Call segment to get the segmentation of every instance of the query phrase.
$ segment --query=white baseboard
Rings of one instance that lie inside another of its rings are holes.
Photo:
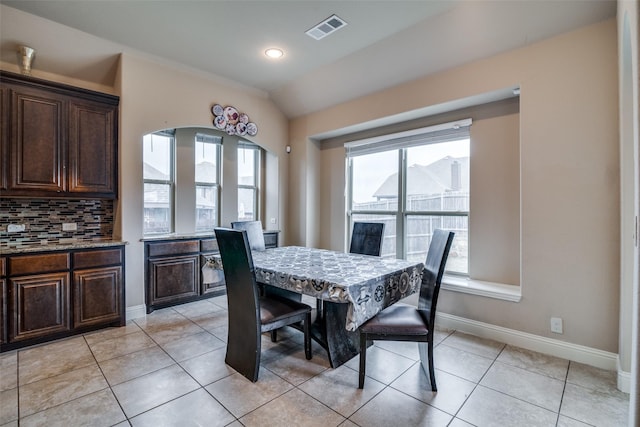
[[[143,305],[139,305],[126,308],[126,321],[129,321],[134,319],[141,318],[146,316],[146,304],[141,304]]]
[[[618,354],[558,340],[472,320],[444,313],[437,313],[437,326],[463,332],[530,350],[601,368],[618,372],[618,389],[629,394],[631,379],[631,374],[620,370],[618,366]]]

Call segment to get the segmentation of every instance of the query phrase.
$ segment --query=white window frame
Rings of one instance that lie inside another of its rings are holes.
[[[253,201],[254,207],[253,220],[260,220],[260,182],[261,176],[260,172],[261,150],[258,146],[252,143],[243,141],[238,143],[237,150],[238,148],[238,155],[241,149],[248,150],[252,150],[254,154],[254,181],[253,185],[240,184],[238,181],[238,190],[242,189],[253,190]],[[238,158],[238,164],[240,161],[239,156]]]
[[[196,196],[198,187],[206,187],[215,189],[216,193],[216,210],[215,215],[216,217],[215,226],[220,226],[220,216],[221,212],[220,208],[221,204],[221,176],[222,154],[221,156],[222,148],[222,137],[215,135],[210,135],[199,131],[196,135],[194,142],[194,150],[198,142],[206,144],[213,144],[217,146],[216,150],[215,159],[216,172],[215,183],[197,181],[197,176],[194,176],[194,184],[196,191]],[[205,231],[207,230],[198,230],[197,225],[197,216],[198,214],[197,201],[196,197],[196,206],[194,206],[196,218],[196,225],[195,232]]]
[[[175,229],[175,155],[176,145],[175,130],[163,130],[165,131],[152,132],[151,139],[155,135],[171,138],[171,143],[169,165],[170,165],[169,180],[145,179],[143,176],[143,189],[145,184],[154,184],[169,185],[169,206],[168,211],[170,216],[169,223],[169,231],[146,231],[143,222],[143,235],[148,235],[173,233]],[[143,211],[146,209],[143,199]]]
[[[396,217],[396,229],[394,230],[396,237],[396,257],[406,258],[407,252],[407,245],[405,233],[408,217],[413,216],[445,216],[466,217],[468,224],[469,211],[407,211],[406,196],[407,150],[412,147],[421,146],[471,138],[469,128],[473,122],[470,118],[453,122],[427,127],[394,134],[384,135],[364,140],[349,142],[345,144],[347,160],[347,180],[346,199],[348,232],[345,236],[350,236],[353,225],[353,215],[383,215]],[[388,151],[399,151],[398,162],[398,206],[396,210],[383,211],[354,209],[352,196],[353,186],[353,157],[361,155]],[[446,272],[450,275],[462,277],[468,277],[469,267],[467,260],[466,274],[455,272]]]

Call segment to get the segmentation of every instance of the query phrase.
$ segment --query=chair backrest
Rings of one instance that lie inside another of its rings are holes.
[[[426,312],[430,327],[434,324],[437,303],[440,287],[448,256],[455,233],[453,232],[436,229],[432,237],[427,256],[423,273],[418,305],[418,309]]]
[[[354,222],[349,252],[352,253],[376,256],[380,256],[384,232],[384,223]]]
[[[248,239],[251,250],[260,251],[265,251],[265,244],[262,225],[261,221],[238,221],[234,222],[231,222],[232,229],[241,230],[247,230]]]
[[[242,340],[234,340],[242,342],[241,346],[228,346],[227,352],[235,352],[239,353],[230,355],[233,360],[247,360],[247,352],[252,354],[257,350],[255,356],[259,357],[261,349],[260,333],[261,329],[260,320],[260,309],[258,292],[256,284],[253,261],[246,231],[223,228],[214,229],[222,261],[226,284],[228,305],[228,317],[229,337],[242,337]],[[247,363],[246,369],[251,370],[255,368],[256,362]],[[241,372],[247,372],[243,368]]]

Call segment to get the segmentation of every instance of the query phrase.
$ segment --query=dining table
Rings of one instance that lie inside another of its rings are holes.
[[[316,316],[312,329],[312,338],[326,349],[332,369],[340,366],[358,354],[360,350],[358,327],[384,309],[419,290],[424,266],[422,262],[410,261],[401,259],[354,254],[330,250],[297,246],[284,246],[252,252],[256,282],[282,290],[293,297],[307,295],[322,300],[322,310]],[[212,261],[222,270],[221,260],[216,256]]]

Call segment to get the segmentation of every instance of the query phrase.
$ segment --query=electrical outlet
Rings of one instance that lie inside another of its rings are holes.
[[[7,231],[8,233],[21,232],[25,231],[25,224],[10,224],[8,225],[7,226]]]
[[[270,221],[271,224],[276,224],[276,218],[271,218]]]
[[[77,224],[75,223],[63,223],[62,226],[62,230],[65,231],[76,231],[77,229]]]
[[[551,332],[559,334],[563,334],[563,322],[561,318],[553,317],[550,319]]]

